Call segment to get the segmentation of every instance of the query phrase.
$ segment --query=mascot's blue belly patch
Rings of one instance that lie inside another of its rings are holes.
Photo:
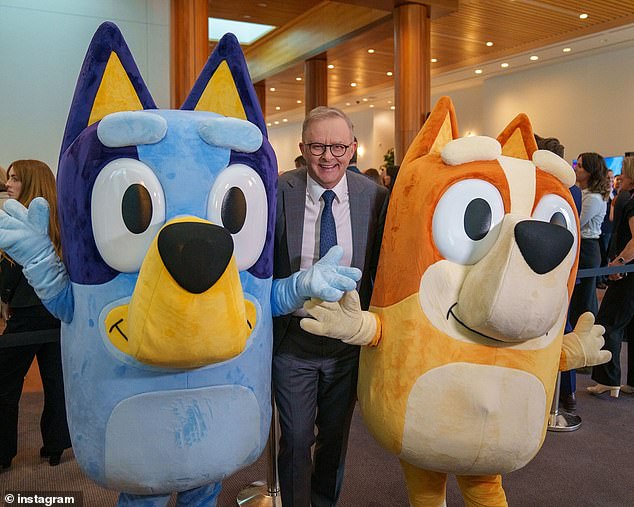
[[[240,385],[207,387],[198,389],[163,391],[140,394],[124,400],[115,407],[107,424],[105,461],[107,486],[137,494],[154,494],[192,488],[220,480],[256,459],[255,450],[260,449],[260,410],[256,398],[251,390]]]

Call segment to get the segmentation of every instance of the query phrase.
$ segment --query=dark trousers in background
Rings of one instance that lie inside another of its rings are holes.
[[[0,462],[7,463],[17,454],[17,435],[19,404],[25,377],[35,357],[37,357],[44,393],[44,406],[40,422],[43,444],[49,453],[58,453],[71,446],[66,414],[60,344],[58,340],[53,342],[0,348]],[[59,321],[53,318],[42,306],[16,309],[8,322],[4,334],[17,333],[59,328]]]
[[[336,505],[342,485],[349,430],[355,403],[358,372],[359,347],[345,344],[338,340],[317,336],[304,332],[299,326],[299,319],[292,318],[286,335],[281,342],[273,357],[273,383],[278,411],[281,431],[278,462],[282,504],[286,507],[330,507]],[[311,459],[311,448],[314,443],[315,449]]]
[[[626,331],[634,319],[634,273],[630,273],[622,279],[617,281],[612,281],[605,293],[597,318],[597,323],[603,325],[606,330],[604,335],[605,343],[603,348],[612,352],[612,359],[607,363],[593,367],[592,374],[592,379],[601,384],[612,386],[619,386],[621,382],[620,351],[622,342]],[[628,348],[627,384],[634,387],[634,343],[630,342]]]
[[[596,277],[588,277],[586,278],[581,278],[579,283],[574,288],[570,303],[569,316],[571,324],[574,328],[580,315],[588,310],[596,316],[598,311],[598,301],[596,295]],[[580,244],[579,269],[598,268],[601,262],[601,253],[598,239],[582,239]]]

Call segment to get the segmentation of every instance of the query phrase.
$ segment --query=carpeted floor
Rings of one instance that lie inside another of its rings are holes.
[[[570,433],[548,433],[543,447],[535,459],[524,468],[505,476],[504,485],[510,505],[518,507],[622,507],[634,505],[634,397],[622,394],[620,398],[594,397],[585,392],[585,387],[592,382],[587,375],[578,375],[578,412],[584,420],[580,430]],[[116,505],[117,494],[96,486],[81,471],[74,460],[70,451],[66,451],[59,466],[51,467],[37,455],[41,444],[39,432],[39,417],[42,401],[41,393],[29,393],[22,396],[20,420],[19,452],[11,469],[0,474],[0,499],[8,491],[82,491],[85,507],[102,507]],[[367,433],[360,417],[356,413],[351,434],[344,488],[339,505],[343,507],[400,507],[409,505],[398,462],[395,457],[384,452]],[[233,506],[238,493],[249,483],[266,478],[266,463],[264,456],[252,466],[236,474],[225,481],[219,503],[220,507]],[[453,477],[448,484],[447,506],[464,505]]]

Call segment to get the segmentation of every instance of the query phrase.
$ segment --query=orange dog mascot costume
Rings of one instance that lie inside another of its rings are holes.
[[[358,393],[364,422],[380,444],[401,459],[412,506],[444,506],[447,473],[455,474],[467,506],[506,506],[500,475],[521,468],[536,455],[544,440],[558,371],[608,361],[610,352],[601,351],[603,328],[595,325],[592,313],[583,314],[573,333],[563,335],[569,299],[575,282],[579,244],[579,222],[568,187],[576,182],[572,168],[554,153],[537,149],[529,119],[521,114],[495,139],[477,136],[458,139],[454,108],[449,98],[443,96],[408,150],[391,197],[370,313],[359,310],[357,293],[347,293],[339,303],[307,302],[305,306],[313,318],[301,321],[306,330],[366,346],[361,353]]]

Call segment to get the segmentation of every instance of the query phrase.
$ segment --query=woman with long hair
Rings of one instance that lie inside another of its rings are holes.
[[[581,239],[580,244],[579,269],[598,268],[601,263],[601,254],[599,240],[601,233],[601,227],[606,211],[606,205],[610,190],[606,164],[604,158],[597,153],[588,153],[578,155],[575,171],[576,175],[576,184],[582,189],[582,208],[580,218],[580,231]],[[570,320],[573,327],[575,326],[578,318],[583,312],[590,311],[596,316],[598,309],[598,301],[596,295],[596,277],[589,277],[581,279],[574,289],[570,305]]]
[[[12,335],[11,341],[20,340],[20,335],[30,342],[24,345],[14,345],[0,348],[0,471],[9,468],[17,452],[18,407],[25,375],[36,356],[44,390],[44,406],[40,423],[43,442],[40,455],[48,460],[51,466],[59,464],[63,450],[71,446],[66,416],[59,335],[60,322],[49,313],[23,275],[22,268],[3,252],[0,261],[0,295],[2,316],[7,320],[4,335]],[[7,172],[7,192],[9,197],[18,201],[27,208],[35,197],[44,197],[50,205],[49,234],[57,253],[61,256],[60,230],[57,215],[56,188],[54,175],[45,163],[35,160],[17,160],[10,165]],[[31,343],[29,332],[52,330],[51,334],[43,333],[42,343]]]

